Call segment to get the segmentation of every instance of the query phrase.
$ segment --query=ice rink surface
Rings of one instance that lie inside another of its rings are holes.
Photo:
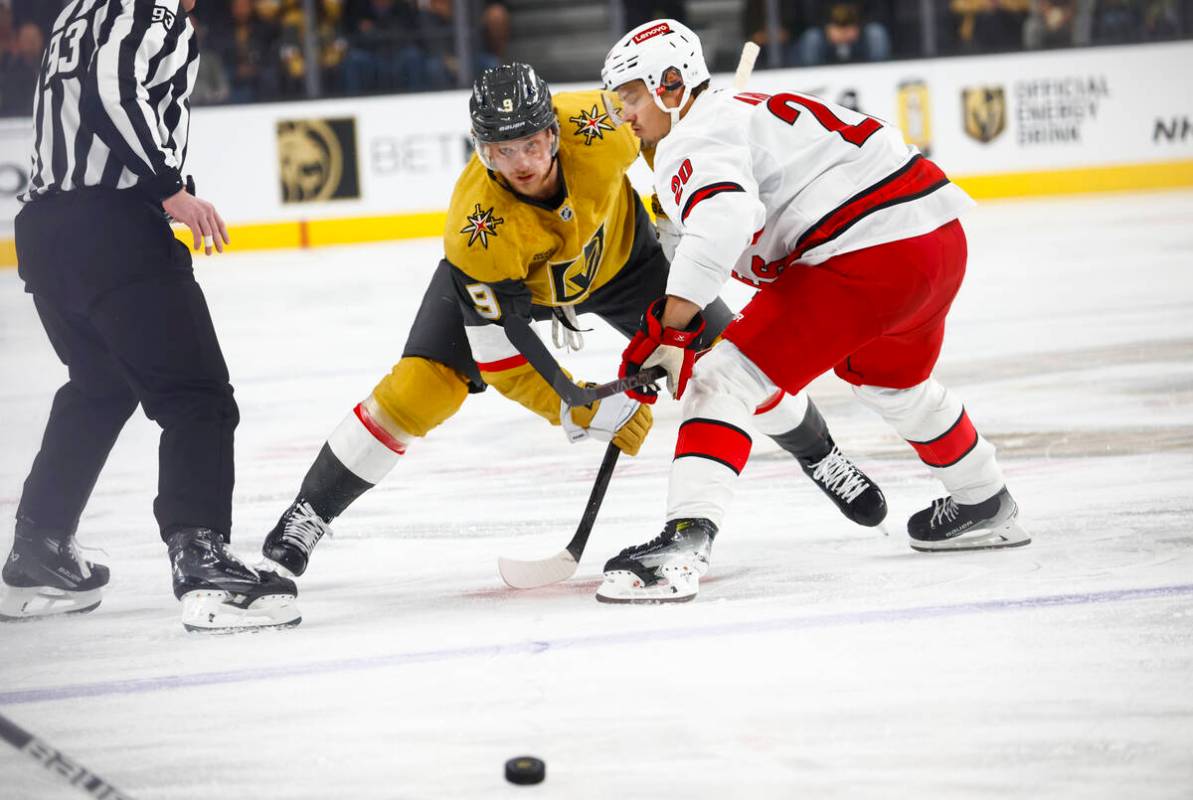
[[[848,524],[770,441],[759,436],[697,601],[676,607],[614,607],[593,601],[604,559],[659,532],[679,406],[661,401],[655,429],[639,457],[621,461],[577,577],[534,593],[506,589],[496,574],[497,555],[534,558],[555,553],[571,537],[603,450],[599,444],[568,445],[562,433],[492,391],[471,397],[459,414],[411,450],[392,475],[342,516],[299,585],[304,621],[296,630],[224,637],[185,634],[150,508],[156,484],[156,428],[140,414],[130,422],[99,483],[80,530],[81,543],[106,549],[113,579],[102,606],[89,616],[0,627],[0,711],[138,798],[820,798],[961,797],[1191,798],[1193,788],[1193,192],[985,204],[967,216],[971,269],[956,306],[937,375],[962,396],[976,425],[995,443],[1033,544],[1003,553],[916,554],[907,547],[903,522],[940,492],[912,452],[830,375],[810,387],[841,445],[884,487],[891,507],[889,538]],[[290,499],[326,435],[395,361],[442,243],[423,242],[197,259],[240,402],[234,544],[249,557]],[[0,273],[0,545],[6,553],[22,481],[36,451],[53,391],[64,378],[14,270]],[[0,751],[0,797],[81,797],[8,747]],[[621,343],[596,319],[585,350],[562,358],[579,378],[614,378]],[[502,763],[522,753],[547,761],[547,781],[536,788],[505,784]]]

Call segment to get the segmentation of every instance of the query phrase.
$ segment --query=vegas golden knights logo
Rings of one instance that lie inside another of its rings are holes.
[[[280,121],[277,125],[277,145],[280,185],[283,203],[301,203],[360,198],[356,143],[355,118]]]
[[[578,301],[588,292],[599,268],[603,254],[605,233],[603,223],[584,247],[583,257],[570,261],[549,264],[555,302],[562,304]]]
[[[980,86],[963,89],[962,96],[964,127],[967,134],[978,141],[984,143],[991,142],[1005,130],[1006,122],[1006,101],[1003,86]]]
[[[899,126],[907,143],[916,147],[926,156],[930,156],[932,144],[932,113],[929,90],[925,82],[918,80],[901,82],[898,87],[897,104],[897,115]]]

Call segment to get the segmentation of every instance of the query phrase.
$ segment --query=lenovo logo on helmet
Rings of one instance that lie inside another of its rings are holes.
[[[664,22],[654,26],[635,35],[632,40],[636,44],[640,43],[656,36],[672,32],[670,25]]]

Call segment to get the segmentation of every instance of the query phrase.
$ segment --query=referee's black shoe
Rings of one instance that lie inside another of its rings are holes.
[[[41,527],[31,520],[18,515],[13,546],[0,574],[6,587],[0,602],[0,620],[11,621],[64,614],[89,612],[101,604],[102,589],[109,581],[110,574],[107,566],[90,562],[80,556],[73,532]]]
[[[234,554],[218,533],[206,528],[183,528],[175,531],[167,538],[176,597],[182,602],[183,624],[190,631],[223,632],[294,626],[301,622],[301,615],[295,603],[297,592],[294,582],[269,571],[259,571],[244,562]]]

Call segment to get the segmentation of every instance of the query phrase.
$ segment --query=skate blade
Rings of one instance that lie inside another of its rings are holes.
[[[102,588],[83,591],[71,591],[41,586],[39,587],[6,587],[3,597],[0,601],[0,621],[14,622],[67,614],[88,613],[98,607],[102,598]]]
[[[282,577],[296,581],[300,576],[292,572],[281,564],[263,555],[258,562],[251,565],[257,572],[272,572]]]
[[[926,541],[910,539],[911,549],[921,552],[955,552],[1000,549],[1025,546],[1031,542],[1030,535],[1013,519],[994,529],[969,533],[950,539],[938,541]]]
[[[598,602],[612,604],[656,604],[689,602],[697,596],[699,576],[691,572],[685,572],[669,580],[665,577],[655,584],[645,585],[640,577],[630,571],[614,571],[605,573],[605,580],[598,589],[595,596]]]
[[[248,606],[243,608],[232,603],[232,594],[226,591],[196,590],[182,596],[182,624],[188,631],[214,634],[244,632],[297,626],[303,620],[293,595],[282,594],[261,596]]]

